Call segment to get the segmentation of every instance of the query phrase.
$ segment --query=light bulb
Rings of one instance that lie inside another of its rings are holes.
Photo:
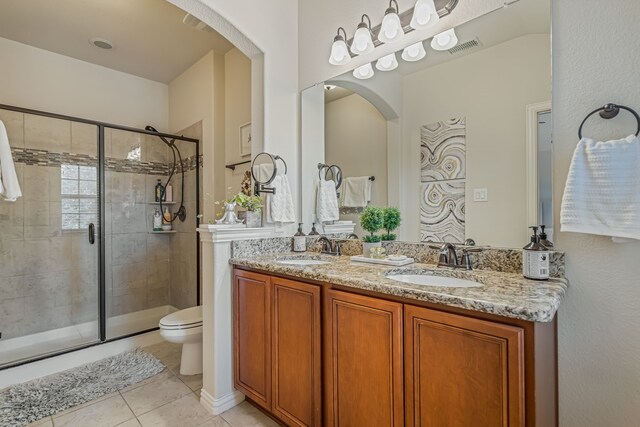
[[[348,63],[351,59],[346,42],[345,43],[346,34],[345,30],[341,27],[340,27],[337,34],[334,38],[329,59],[329,63],[333,65],[343,65]],[[341,30],[344,36],[340,34]]]
[[[365,54],[371,52],[374,48],[373,40],[371,39],[370,22],[367,24],[363,21],[366,16],[368,20],[368,15],[363,15],[362,20],[357,29],[354,35],[353,40],[351,47],[351,51],[353,54],[360,55]]]
[[[376,68],[381,71],[389,71],[393,70],[398,67],[398,64],[395,52],[385,56],[379,59],[376,63]]]
[[[410,24],[411,27],[417,30],[425,29],[433,26],[438,23],[440,18],[435,6],[434,0],[417,0],[414,9],[413,15]]]
[[[385,15],[382,22],[380,31],[378,35],[378,40],[384,43],[394,42],[401,39],[404,35],[404,33],[400,19],[397,13],[397,3],[396,8],[390,7],[386,10]]]
[[[420,60],[426,56],[426,52],[422,42],[418,42],[409,46],[404,49],[402,55],[402,59],[409,62],[414,62]]]
[[[357,68],[353,71],[353,76],[358,79],[368,79],[372,77],[373,77],[374,73],[371,63],[368,63],[364,65]]]
[[[431,42],[431,47],[435,50],[441,51],[450,49],[458,43],[458,39],[453,28],[436,35],[435,35]]]

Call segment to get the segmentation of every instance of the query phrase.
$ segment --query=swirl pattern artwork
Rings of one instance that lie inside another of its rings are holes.
[[[457,179],[464,179],[466,175],[466,118],[454,118],[421,127],[421,182]]]
[[[465,118],[454,118],[421,127],[421,165],[420,208],[420,231],[421,241],[463,243],[465,239],[465,201],[466,155],[466,131]]]

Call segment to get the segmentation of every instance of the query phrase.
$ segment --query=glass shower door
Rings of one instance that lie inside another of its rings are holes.
[[[71,349],[99,341],[99,246],[99,211],[98,126],[65,119],[59,116],[0,108],[0,118],[6,126],[23,197],[14,202],[0,201],[0,284],[0,367],[6,366]]]

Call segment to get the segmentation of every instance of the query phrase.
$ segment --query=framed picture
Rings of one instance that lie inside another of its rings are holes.
[[[251,154],[252,139],[251,126],[250,122],[240,126],[240,155],[244,157]]]

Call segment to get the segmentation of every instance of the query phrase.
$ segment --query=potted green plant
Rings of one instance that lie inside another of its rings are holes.
[[[395,230],[400,226],[401,222],[401,217],[399,209],[394,207],[387,207],[383,209],[384,220],[383,218],[383,228],[387,232],[381,236],[383,241],[392,241],[396,240],[397,235],[391,232]]]
[[[363,250],[365,258],[370,256],[370,251],[372,247],[381,246],[381,237],[374,234],[382,229],[384,224],[384,212],[382,208],[372,206],[368,206],[364,210],[360,218],[360,224],[363,229],[371,234],[364,236],[363,241]]]
[[[258,196],[252,196],[248,195],[243,192],[241,192],[230,198],[230,201],[235,202],[236,205],[243,209],[246,209],[246,218],[245,223],[248,228],[254,228],[261,227],[262,223],[262,198]]]

